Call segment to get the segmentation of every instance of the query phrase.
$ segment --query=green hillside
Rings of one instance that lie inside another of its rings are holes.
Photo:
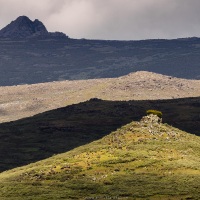
[[[21,200],[78,199],[159,199],[165,200],[170,199],[200,199],[200,137],[179,130],[166,124],[159,123],[157,116],[151,115],[145,117],[139,122],[133,122],[123,127],[99,140],[77,148],[66,153],[57,155],[45,160],[19,168],[4,172],[0,174],[0,200]]]
[[[200,136],[200,115],[200,97],[196,98],[191,98],[167,100],[145,101],[106,101],[95,99],[85,102],[68,106],[36,115],[35,116],[7,123],[0,124],[0,172],[22,166],[48,158],[56,154],[63,153],[101,138],[132,121],[139,121],[145,114],[146,110],[151,109],[156,109],[164,112],[163,121],[175,127],[190,133]]]

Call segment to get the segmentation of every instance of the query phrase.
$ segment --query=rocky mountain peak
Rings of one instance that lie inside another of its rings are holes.
[[[33,20],[35,21],[30,20],[27,16],[20,16],[15,20],[2,29],[0,31],[0,37],[7,38],[18,38],[16,39],[25,38],[36,37],[41,36],[45,37],[46,36],[57,36],[55,37],[63,36],[67,37],[64,35],[66,34],[60,33],[60,35],[52,33],[49,33],[43,23],[37,19]]]

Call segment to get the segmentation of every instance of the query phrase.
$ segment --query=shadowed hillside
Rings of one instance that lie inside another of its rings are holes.
[[[117,77],[138,71],[149,71],[177,77],[192,79],[200,79],[200,38],[190,38],[171,40],[155,40],[133,41],[114,41],[92,40],[58,39],[51,39],[47,38],[37,39],[29,39],[14,40],[0,39],[0,56],[1,60],[0,65],[1,71],[4,71],[0,75],[0,86],[38,83],[45,82],[50,82],[60,80],[79,80],[95,78],[108,78]]]
[[[151,109],[161,110],[163,113],[163,121],[174,126],[197,135],[200,135],[200,115],[200,98],[188,98],[184,99],[140,101],[104,101],[96,99],[93,99],[89,101],[46,112],[32,117],[8,123],[0,124],[0,171],[1,171],[20,166],[46,158],[58,153],[66,152],[76,147],[83,145],[100,138],[106,135],[120,127],[134,120],[138,120],[145,115],[146,110]]]

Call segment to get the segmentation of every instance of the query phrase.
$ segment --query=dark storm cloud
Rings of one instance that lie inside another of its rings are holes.
[[[200,36],[200,11],[199,13],[200,4],[200,0],[0,0],[0,28],[1,28],[20,15],[26,15],[32,19],[38,18],[44,23],[49,31],[61,31],[74,38],[88,38],[111,39],[136,39],[159,38],[170,38],[185,37]]]

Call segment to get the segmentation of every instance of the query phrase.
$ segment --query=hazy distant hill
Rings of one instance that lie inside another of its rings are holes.
[[[43,83],[41,84],[25,85],[6,87],[0,87],[0,122],[16,120],[24,117],[28,117],[48,110],[54,109],[68,105],[81,102],[86,101],[92,98],[99,98],[105,100],[146,100],[167,99],[193,97],[200,97],[200,80],[189,80],[176,78],[148,72],[144,72],[140,72],[132,73],[123,77],[106,79],[97,79],[73,81],[67,81]]]
[[[45,160],[19,168],[4,172],[0,174],[0,198],[4,200],[9,200],[13,199],[18,200],[40,199],[45,200],[54,199],[58,200],[63,199],[80,199],[84,200],[95,199],[134,199],[169,200],[192,199],[196,200],[200,199],[200,138],[165,124],[159,124],[156,116],[148,116],[138,122],[134,122],[122,127],[103,138],[102,139],[80,147],[66,153],[57,155]]]
[[[0,85],[14,85],[26,83],[28,84],[33,83],[48,82],[58,80],[65,80],[97,78],[117,77],[140,70],[150,71],[177,77],[193,79],[200,79],[200,38],[190,38],[170,40],[154,40],[132,41],[116,41],[94,40],[88,40],[84,39],[78,40],[68,38],[61,33],[55,34],[48,33],[39,20],[32,21],[28,19],[22,20],[19,18],[0,31],[0,68],[2,73],[0,73]],[[22,25],[23,29],[19,29]]]

